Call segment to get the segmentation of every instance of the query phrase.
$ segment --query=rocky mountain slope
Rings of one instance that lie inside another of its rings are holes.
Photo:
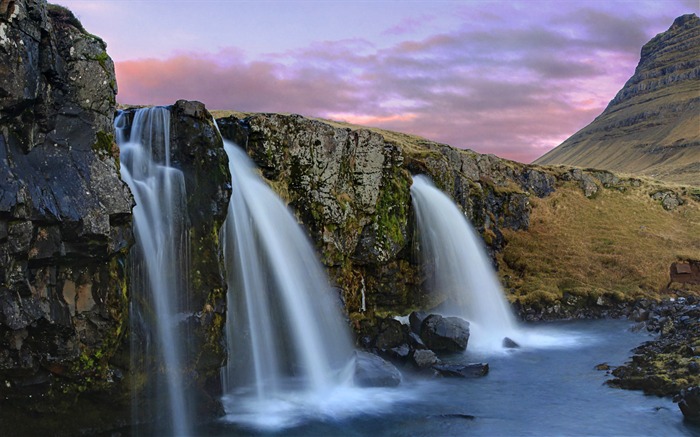
[[[603,169],[630,174],[641,175],[672,182],[700,186],[700,20],[694,13],[677,18],[669,29],[655,37],[642,48],[640,61],[635,72],[599,117],[554,149],[535,161],[536,164],[562,164]]]

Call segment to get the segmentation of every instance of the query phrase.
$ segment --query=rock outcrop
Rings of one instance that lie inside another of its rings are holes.
[[[118,151],[114,139],[113,119],[116,88],[113,66],[102,40],[87,33],[68,10],[37,0],[0,1],[0,382],[0,427],[11,434],[16,429],[12,420],[23,421],[24,415],[67,410],[80,394],[111,391],[123,376],[123,370],[110,363],[125,334],[127,325],[126,254],[132,242],[131,223],[132,196],[118,174]],[[78,416],[74,423],[84,422]]]
[[[60,432],[68,434],[123,426],[131,420],[133,394],[149,384],[135,368],[129,355],[130,341],[139,342],[139,332],[129,332],[130,267],[128,254],[132,245],[132,196],[119,175],[119,150],[115,142],[114,120],[116,86],[113,65],[102,40],[86,32],[69,10],[38,0],[4,1],[0,1],[0,224],[0,427],[5,435],[44,434],[54,417],[63,424]],[[218,233],[227,212],[230,185],[227,158],[210,114],[201,103],[180,101],[171,108],[172,164],[183,171],[188,194],[189,246],[195,255],[190,258],[189,297],[190,312],[185,323],[190,326],[185,384],[195,389],[197,405],[218,413],[216,402],[211,401],[211,387],[218,387],[219,370],[226,358],[223,336],[226,286],[222,275]],[[38,413],[46,419],[40,423],[30,419]],[[74,410],[85,410],[85,414],[74,414]]]
[[[334,283],[343,289],[347,307],[358,330],[364,319],[378,311],[405,312],[409,309],[439,302],[441,294],[426,296],[422,285],[430,269],[422,269],[414,256],[415,251],[413,213],[410,199],[411,173],[425,173],[431,176],[438,186],[453,197],[482,234],[492,253],[504,247],[502,229],[525,230],[529,225],[529,196],[545,196],[553,191],[556,179],[552,174],[487,155],[482,155],[403,135],[305,118],[297,115],[255,114],[243,119],[229,117],[217,119],[223,135],[244,145],[272,187],[288,202],[308,231]]]
[[[641,58],[635,72],[599,117],[554,149],[535,161],[536,164],[561,164],[600,168],[620,172],[644,175],[672,182],[700,185],[700,61],[700,20],[694,13],[677,18],[669,29],[650,40],[641,50]]]

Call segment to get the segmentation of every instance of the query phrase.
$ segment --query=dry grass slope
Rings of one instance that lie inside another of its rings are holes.
[[[685,204],[673,211],[666,210],[649,196],[661,188],[656,184],[643,183],[642,187],[620,191],[616,189],[601,189],[596,197],[588,200],[577,186],[568,183],[550,196],[542,199],[532,198],[531,228],[527,231],[505,231],[509,243],[500,257],[501,275],[505,285],[512,290],[511,300],[558,302],[566,293],[577,296],[607,296],[618,302],[644,296],[653,297],[662,294],[669,280],[669,268],[671,263],[680,259],[700,259],[700,203],[688,197]]]

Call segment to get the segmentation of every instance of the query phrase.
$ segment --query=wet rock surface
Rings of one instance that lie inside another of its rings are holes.
[[[183,375],[187,375],[182,386],[196,395],[200,418],[219,414],[223,409],[216,398],[219,382],[219,372],[227,358],[224,336],[224,326],[226,306],[226,284],[224,279],[219,236],[219,232],[227,215],[231,187],[228,160],[221,138],[214,125],[212,116],[201,102],[180,100],[166,108],[170,111],[170,165],[183,172],[186,196],[184,207],[186,220],[189,254],[182,254],[183,260],[187,258],[189,277],[183,279],[187,285],[187,305],[182,314],[185,327],[182,331],[188,333],[183,349],[187,351],[184,361]],[[149,334],[136,329],[130,333],[133,346],[144,348],[144,353],[139,353],[141,362],[131,370],[141,376],[157,374],[162,364],[159,357],[146,353]],[[129,133],[135,109],[124,109],[125,133]],[[139,302],[144,313],[153,312],[146,302]],[[153,420],[152,413],[144,411],[143,420]],[[141,397],[147,405],[149,394],[143,393]]]
[[[217,120],[224,136],[241,144],[259,167],[271,186],[290,206],[309,233],[335,285],[342,289],[350,317],[359,332],[364,322],[372,323],[376,312],[406,313],[410,308],[435,306],[432,301],[440,301],[439,292],[429,296],[423,285],[433,266],[422,266],[416,255],[415,225],[410,197],[411,174],[425,173],[459,205],[483,237],[492,255],[506,245],[501,229],[526,230],[529,226],[530,196],[547,196],[556,189],[558,178],[550,172],[467,150],[458,150],[446,145],[415,138],[405,141],[401,134],[388,134],[358,127],[305,118],[298,115],[254,114],[244,118],[228,117]]]
[[[132,198],[125,184],[120,180],[112,121],[115,108],[116,85],[113,67],[102,40],[86,32],[69,10],[37,0],[3,1],[0,10],[0,192],[0,419],[3,431],[15,428],[7,422],[12,416],[21,422],[22,414],[62,412],[74,406],[80,396],[85,398],[96,392],[118,391],[124,368],[116,357],[126,330],[126,253],[132,242],[131,219]],[[114,393],[113,420],[119,420],[121,399]],[[76,418],[76,426],[84,420]]]

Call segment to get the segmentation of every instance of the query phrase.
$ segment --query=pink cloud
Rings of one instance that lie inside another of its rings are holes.
[[[569,15],[562,19],[569,27],[565,29],[547,22],[498,32],[475,29],[458,29],[417,40],[407,40],[386,48],[377,48],[370,42],[359,38],[315,43],[305,48],[267,56],[249,62],[236,47],[225,48],[215,54],[184,53],[165,59],[142,59],[117,62],[116,69],[120,92],[118,102],[129,104],[169,104],[181,98],[203,101],[209,108],[259,112],[287,112],[342,120],[420,135],[432,140],[524,162],[531,162],[594,119],[633,72],[641,45],[652,36],[640,31],[648,21],[634,16],[625,21],[598,12],[579,15]],[[622,27],[621,41],[614,42],[615,32],[610,26]],[[595,18],[596,24],[586,21]]]

